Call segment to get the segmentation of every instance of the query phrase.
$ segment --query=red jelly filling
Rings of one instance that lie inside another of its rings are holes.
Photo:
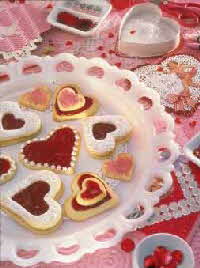
[[[72,206],[75,210],[79,211],[83,211],[88,209],[97,207],[99,206],[110,199],[111,198],[109,192],[107,192],[106,197],[100,201],[95,204],[87,206],[85,206],[78,204],[75,198],[73,198],[72,202]],[[82,185],[85,179],[90,178],[94,178],[98,179],[96,177],[90,174],[86,174],[82,175],[79,179],[78,184],[80,188],[81,189],[82,189]]]
[[[82,198],[86,199],[90,199],[94,198],[100,194],[102,193],[102,191],[99,186],[99,184],[93,181],[87,181],[86,186],[87,187],[85,191],[85,193],[84,191],[81,195]]]
[[[74,146],[75,140],[75,135],[71,128],[66,127],[56,130],[47,140],[39,141],[34,141],[31,143],[26,145],[23,150],[23,154],[25,155],[25,158],[36,163],[40,163],[42,164],[47,163],[51,166],[52,165],[58,166],[59,165],[62,167],[69,167],[71,162],[72,155],[72,151]]]
[[[1,158],[0,159],[0,176],[4,174],[7,174],[9,169],[10,169],[10,162],[8,160]]]
[[[45,213],[49,208],[48,204],[44,201],[44,196],[50,191],[50,187],[49,184],[43,181],[37,181],[32,184],[18,193],[12,197],[12,200],[18,203],[29,212],[33,215],[35,216],[39,216]]]
[[[60,110],[58,105],[56,100],[55,107],[56,111],[58,115],[67,115],[71,116],[69,115],[79,114],[84,111],[89,109],[93,104],[93,102],[92,98],[86,97],[85,98],[85,105],[82,107],[76,110],[66,111],[62,111]],[[76,92],[76,91],[73,87],[72,89]]]
[[[93,134],[96,140],[102,140],[106,138],[107,133],[110,133],[116,130],[116,126],[112,124],[108,123],[96,123],[93,127]]]
[[[92,20],[88,19],[80,18],[70,13],[66,12],[60,12],[57,17],[57,21],[60,23],[67,25],[67,26],[75,28],[81,31],[88,31],[95,27],[97,25]]]
[[[14,114],[8,113],[4,115],[2,119],[2,125],[5,130],[9,130],[22,128],[24,126],[25,122],[24,120],[15,118]]]

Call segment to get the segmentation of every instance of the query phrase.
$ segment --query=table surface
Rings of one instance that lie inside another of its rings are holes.
[[[117,36],[121,18],[127,10],[118,11],[114,9],[105,22],[102,28],[93,36],[89,38],[84,38],[53,28],[41,35],[43,40],[32,54],[41,56],[48,55],[55,55],[61,52],[67,52],[72,53],[77,56],[84,56],[88,58],[95,57],[101,57],[108,61],[110,64],[114,64],[120,68],[132,70],[142,65],[151,64],[159,64],[163,59],[172,54],[161,57],[145,59],[133,58],[124,58],[119,56],[115,51]],[[194,251],[196,260],[196,268],[200,268],[200,222],[199,211],[176,219],[172,218],[168,220],[162,220],[160,223],[152,224],[138,231],[125,235],[134,239],[136,243],[146,235],[161,232],[166,232],[179,235],[188,241],[191,245]],[[108,268],[132,268],[131,257],[131,253],[122,252],[119,244],[111,248],[99,250],[92,254],[87,254],[79,261],[73,264],[65,265],[54,263],[50,265],[43,264],[39,264],[33,267],[42,267],[90,268]],[[177,115],[171,114],[175,119],[175,125],[176,141],[182,146],[194,135],[200,130],[200,107],[190,116]],[[174,186],[173,191],[160,202],[157,207],[161,206],[165,208],[165,205],[174,202],[178,202],[184,198],[184,194],[180,185],[180,181],[177,175],[173,174],[174,182]],[[191,55],[200,61],[200,52],[187,48],[183,40],[180,46],[173,54],[178,55],[182,54]],[[183,166],[189,166],[198,186],[200,183],[200,173],[198,168],[194,165],[186,161]],[[182,28],[182,34],[189,33],[200,33],[200,27],[194,28]],[[9,262],[4,262],[1,267],[8,268],[17,267]],[[0,59],[0,63],[8,63],[4,59]]]

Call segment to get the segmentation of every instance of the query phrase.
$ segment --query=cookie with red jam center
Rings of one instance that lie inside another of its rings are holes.
[[[61,196],[63,192],[63,186],[61,181],[59,177],[54,173],[50,171],[41,171],[33,174],[29,176],[22,180],[18,181],[14,184],[12,184],[8,191],[3,193],[0,197],[0,206],[1,210],[5,212],[9,216],[21,225],[32,231],[36,233],[45,234],[53,231],[58,228],[62,221],[62,210],[61,206],[57,201]]]
[[[60,86],[56,89],[55,93],[54,98],[53,117],[55,121],[64,121],[78,119],[93,115],[97,112],[99,106],[97,100],[92,97],[86,96],[82,94],[80,87],[74,84],[67,84]]]
[[[16,166],[15,162],[10,156],[1,154],[3,155],[0,155],[0,184],[1,184],[5,183],[13,178],[16,172]]]
[[[119,199],[116,193],[99,177],[95,174],[87,172],[89,173],[82,173],[78,175],[73,179],[71,187],[72,191],[72,195],[65,201],[64,206],[64,212],[66,216],[76,221],[82,221],[97,215],[118,205]]]
[[[77,130],[71,127],[65,125],[60,127],[59,127],[52,131],[46,138],[40,139],[30,140],[23,146],[19,155],[20,161],[27,167],[31,169],[45,169],[50,170],[57,173],[66,174],[72,174],[74,173],[76,161],[79,153],[80,143],[80,136]]]

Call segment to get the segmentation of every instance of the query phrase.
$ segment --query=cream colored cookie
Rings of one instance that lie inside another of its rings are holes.
[[[42,124],[40,119],[38,115],[32,112],[26,111],[21,110],[19,106],[16,102],[6,101],[4,102],[0,102],[0,147],[2,147],[18,143],[26,140],[32,138],[38,134],[41,129]]]
[[[10,156],[2,154],[1,156],[0,154],[0,184],[1,184],[5,183],[13,178],[16,172],[16,166],[15,162]]]
[[[87,173],[82,173],[78,175],[73,179],[71,187],[72,191],[72,195],[65,201],[64,206],[64,214],[73,220],[78,221],[82,221],[102,213],[107,210],[108,210],[117,206],[119,202],[119,199],[116,193],[100,178],[95,174],[89,172]]]
[[[124,181],[130,181],[132,178],[133,172],[135,168],[135,165],[133,157],[128,153],[121,153],[117,155],[116,159],[112,160],[112,159],[105,160],[103,164],[102,169],[103,174],[107,177]]]
[[[92,97],[86,96],[83,95],[79,86],[75,84],[64,84],[64,85],[57,87],[54,96],[53,115],[53,119],[56,121],[64,121],[84,118],[92,115],[96,113],[99,107],[97,100]]]
[[[46,86],[41,86],[36,88],[31,91],[25,93],[19,97],[19,104],[25,107],[41,111],[44,111],[48,109],[50,104],[51,94],[52,96],[51,90]]]
[[[7,214],[17,222],[31,231],[37,233],[41,234],[45,234],[53,231],[58,228],[62,220],[62,209],[60,204],[56,201],[62,196],[63,190],[63,185],[60,179],[57,175],[52,172],[48,171],[41,171],[33,174],[27,177],[23,180],[18,182],[0,196],[0,209]]]
[[[90,154],[95,158],[104,158],[110,156],[114,151],[118,143],[126,143],[130,138],[132,134],[132,127],[130,123],[123,116],[113,115],[106,115],[104,116],[96,116],[87,118],[83,120],[83,127],[84,135],[86,146]]]

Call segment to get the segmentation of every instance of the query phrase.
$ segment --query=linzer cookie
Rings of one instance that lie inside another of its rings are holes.
[[[22,111],[19,106],[16,102],[6,101],[4,102],[0,102],[0,147],[15,144],[34,137],[40,131],[41,127],[41,121],[37,114],[30,112],[26,111],[26,112]]]
[[[26,167],[32,169],[45,169],[50,170],[57,173],[66,174],[70,174],[74,173],[76,161],[79,153],[80,143],[80,136],[77,130],[71,127],[65,125],[55,129],[51,132],[49,134],[46,138],[31,140],[27,141],[25,145],[23,145],[22,149],[19,155],[19,158]]]
[[[103,174],[108,177],[125,181],[130,181],[132,177],[134,168],[135,168],[135,164],[132,156],[128,153],[121,153],[113,160],[106,160],[103,165],[102,170]]]
[[[25,107],[30,108],[41,111],[45,111],[49,106],[51,97],[51,93],[50,89],[46,86],[40,86],[42,87],[38,87],[33,90],[26,93],[20,96],[19,100],[19,104]]]
[[[12,158],[7,155],[2,155],[4,154],[0,155],[0,184],[2,184],[12,179],[16,172],[16,166],[15,162]]]
[[[66,216],[76,221],[82,221],[99,214],[118,205],[119,199],[116,193],[112,190],[109,187],[104,181],[95,174],[91,173],[83,173],[78,175],[73,179],[71,187],[72,191],[72,195],[65,201],[64,206],[64,212]]]
[[[83,118],[92,115],[96,113],[98,109],[98,102],[94,98],[86,96],[83,95],[79,86],[72,84],[64,84],[66,85],[59,86],[56,90],[54,97],[53,117],[55,121],[63,121],[77,119]]]
[[[132,127],[128,121],[122,116],[114,115],[107,115],[105,116],[97,116],[88,118],[83,121],[84,135],[86,145],[88,149],[92,156],[99,158],[108,156],[113,153],[117,144],[126,142],[131,137],[132,131]]]
[[[63,190],[62,183],[60,179],[57,175],[50,171],[40,171],[42,172],[37,172],[21,181],[16,182],[16,184],[11,187],[8,192],[4,192],[0,197],[0,208],[11,217],[20,224],[30,230],[34,232],[43,234],[51,232],[55,230],[60,224],[62,220],[62,211],[61,206],[56,200],[60,198],[62,194]]]

